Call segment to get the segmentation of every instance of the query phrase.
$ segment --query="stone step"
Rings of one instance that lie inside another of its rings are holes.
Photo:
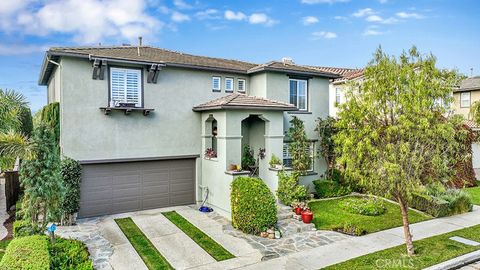
[[[313,223],[307,224],[300,220],[291,219],[288,219],[284,220],[278,220],[277,225],[282,234],[282,238],[283,237],[303,232],[312,231],[316,230],[314,225]]]
[[[292,218],[294,213],[291,211],[285,212],[287,211],[283,211],[281,212],[277,212],[277,220],[283,220],[290,219]]]
[[[277,209],[278,211],[283,210],[288,211],[286,210],[291,211],[292,208],[289,206],[284,205],[280,203],[277,203]]]

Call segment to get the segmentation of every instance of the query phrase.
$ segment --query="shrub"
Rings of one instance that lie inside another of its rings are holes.
[[[283,164],[281,162],[281,161],[276,155],[272,154],[271,159],[269,162],[270,168],[274,168],[276,164],[277,165]]]
[[[31,225],[31,222],[27,220],[16,220],[13,224],[13,235],[15,238],[20,237],[26,236],[30,236],[35,234],[35,230],[34,229]]]
[[[295,172],[288,174],[282,171],[278,173],[279,183],[278,188],[276,192],[278,197],[280,201],[286,205],[291,205],[293,201],[300,201],[304,200],[307,196],[307,191],[306,187],[298,184],[299,180],[299,173]]]
[[[243,153],[241,163],[242,168],[246,170],[249,169],[250,166],[254,166],[256,162],[254,157],[254,153],[253,151],[249,145],[245,145],[243,151]]]
[[[15,205],[15,218],[16,220],[20,220],[23,219],[23,196],[21,195],[17,201]]]
[[[344,222],[340,227],[334,228],[334,230],[340,232],[350,235],[357,236],[361,236],[367,234],[367,231],[364,229],[350,222]]]
[[[266,185],[261,179],[246,177],[239,177],[234,179],[231,185],[231,205],[232,223],[233,227],[238,229],[246,233],[257,234],[262,231],[275,225],[277,221],[277,210],[274,196]]]
[[[471,211],[473,209],[473,205],[471,199],[467,193],[461,190],[454,189],[450,189],[446,191],[446,192],[441,198],[445,200],[449,203],[449,215],[454,215],[463,213]]]
[[[347,198],[341,201],[339,204],[341,208],[351,213],[369,216],[376,216],[384,214],[386,210],[383,200],[373,197],[355,197],[351,198]]]
[[[93,270],[93,266],[92,262],[89,258],[89,253],[87,249],[83,243],[77,240],[58,238],[56,238],[55,242],[49,244],[49,251],[51,260],[50,263],[50,269],[73,270]]]
[[[54,133],[54,140],[57,144],[58,145],[60,138],[60,113],[59,102],[55,102],[47,105],[42,108],[40,116],[41,121],[52,129]]]
[[[7,247],[4,255],[0,263],[0,269],[8,270],[25,269],[46,270],[50,269],[50,258],[48,250],[48,241],[46,236],[35,235],[33,236],[22,237],[13,239]]]
[[[350,187],[341,185],[337,182],[335,181],[319,179],[314,181],[313,182],[316,192],[318,198],[324,198],[337,197],[347,195],[351,193],[352,191]]]
[[[65,194],[62,199],[61,208],[64,214],[64,218],[74,214],[79,211],[80,194],[81,172],[81,166],[78,161],[69,158],[65,158],[61,163],[61,172],[64,188],[65,186]]]
[[[427,194],[417,193],[413,193],[410,202],[411,207],[416,209],[427,213],[435,217],[440,217],[447,216],[449,212],[449,203],[444,200]]]

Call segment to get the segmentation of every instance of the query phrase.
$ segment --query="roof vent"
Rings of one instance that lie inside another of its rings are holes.
[[[285,65],[293,65],[294,63],[293,59],[289,57],[283,57],[282,59],[282,63]]]

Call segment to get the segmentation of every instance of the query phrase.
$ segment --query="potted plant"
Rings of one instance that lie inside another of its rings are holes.
[[[292,206],[293,210],[294,211],[296,215],[301,215],[301,214],[305,207],[305,203],[304,202],[294,201],[291,206]]]
[[[217,155],[216,151],[212,148],[207,148],[205,151],[204,155],[206,159],[216,158],[217,156]]]
[[[271,159],[269,162],[270,168],[280,169],[282,168],[281,164],[281,160],[276,156],[273,153]]]
[[[313,212],[311,212],[311,210],[307,207],[308,208],[304,208],[306,209],[301,213],[302,221],[307,224],[311,223],[311,222],[313,219]]]
[[[228,171],[237,171],[238,166],[235,164],[230,164],[228,167]]]

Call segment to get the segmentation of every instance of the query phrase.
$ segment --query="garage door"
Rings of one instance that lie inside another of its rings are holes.
[[[95,164],[86,164],[82,166],[82,172],[81,195],[79,217],[88,217],[171,206],[191,204],[195,202],[195,159],[180,159],[176,160],[148,161]]]

